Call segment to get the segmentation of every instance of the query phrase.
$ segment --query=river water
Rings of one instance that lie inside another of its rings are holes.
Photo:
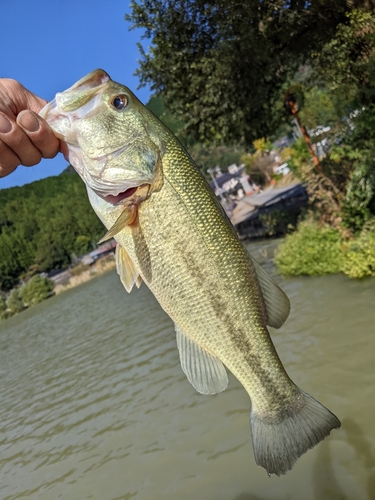
[[[263,469],[255,465],[252,451],[249,420],[250,403],[247,394],[232,375],[226,392],[213,396],[199,395],[190,384],[180,369],[173,325],[144,285],[127,295],[114,271],[60,295],[1,324],[0,329],[0,499],[182,500],[276,500],[375,499],[375,493],[375,299],[375,279],[353,281],[340,274],[316,278],[283,278],[277,275],[271,259],[276,245],[275,241],[250,244],[252,253],[278,281],[291,299],[292,313],[283,328],[271,333],[281,358],[293,380],[301,387],[331,409],[342,420],[342,428],[301,458],[286,476],[269,478]]]

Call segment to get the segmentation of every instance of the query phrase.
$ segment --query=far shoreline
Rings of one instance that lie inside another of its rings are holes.
[[[66,284],[57,283],[54,288],[53,291],[55,295],[59,295],[59,294],[69,290],[89,281],[116,268],[115,258],[114,254],[110,254],[98,260],[90,266],[86,266],[88,267],[78,274],[72,275],[68,280]]]

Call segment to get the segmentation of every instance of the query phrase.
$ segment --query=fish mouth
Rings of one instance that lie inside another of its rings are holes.
[[[83,90],[90,89],[101,86],[106,83],[111,79],[107,72],[101,69],[96,69],[85,76],[78,81],[71,87],[67,90],[79,90],[77,89]]]
[[[120,193],[116,195],[111,195],[111,194],[103,196],[103,195],[97,192],[98,195],[106,201],[115,206],[119,204],[124,200],[131,197],[137,190],[139,186],[135,187],[131,187]]]
[[[107,85],[111,78],[104,70],[98,69],[93,71],[81,79],[68,89],[62,92],[56,94],[55,98],[39,111],[39,115],[49,123],[58,139],[70,143],[66,136],[68,134],[73,122],[88,114],[92,108],[96,105],[96,99],[100,99],[101,92]]]

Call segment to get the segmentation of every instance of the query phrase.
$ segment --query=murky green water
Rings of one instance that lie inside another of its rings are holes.
[[[233,376],[226,392],[213,396],[203,396],[195,392],[180,369],[173,326],[145,286],[129,295],[123,289],[116,274],[113,272],[54,298],[0,325],[0,497],[4,500],[16,499],[185,500],[375,499],[375,280],[352,281],[340,275],[319,278],[277,279],[291,299],[292,313],[285,326],[272,334],[280,356],[295,382],[331,409],[342,421],[343,427],[301,458],[291,472],[280,478],[268,478],[264,470],[255,465],[251,445],[248,396]],[[252,244],[253,255],[274,273],[271,260],[275,243]]]

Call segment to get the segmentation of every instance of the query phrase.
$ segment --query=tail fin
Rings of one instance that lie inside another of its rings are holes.
[[[313,447],[329,435],[331,430],[339,428],[341,424],[337,417],[312,397],[300,390],[300,394],[296,397],[296,402],[278,416],[261,415],[252,410],[250,416],[253,447],[256,463],[266,469],[268,475],[273,474],[279,476],[289,471],[300,456]]]

